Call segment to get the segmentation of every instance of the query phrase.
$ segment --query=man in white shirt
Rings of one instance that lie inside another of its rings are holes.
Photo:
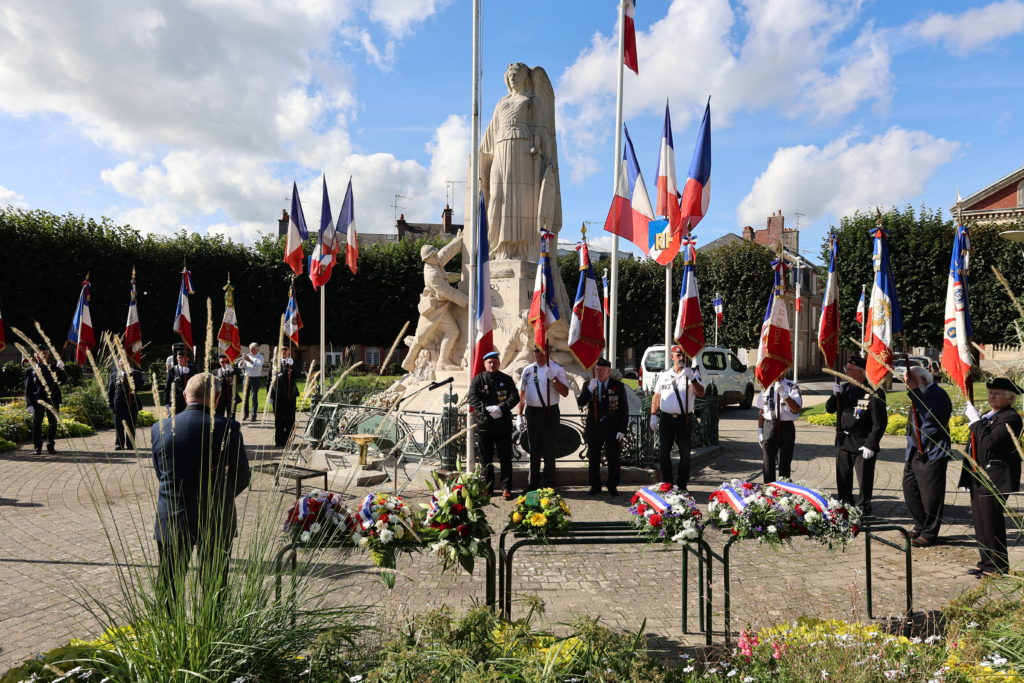
[[[549,360],[544,349],[534,347],[535,362],[523,369],[520,382],[520,401],[518,405],[517,428],[521,431],[526,430],[529,442],[530,458],[530,474],[527,492],[543,487],[555,487],[555,464],[554,441],[560,421],[558,402],[560,397],[568,396],[569,390],[568,380],[563,367]],[[540,467],[542,461],[544,465],[542,478]]]
[[[650,428],[660,433],[660,464],[663,482],[676,483],[680,489],[687,490],[690,476],[690,446],[695,398],[703,397],[705,393],[699,369],[686,363],[686,357],[680,345],[671,346],[672,367],[659,375],[651,405]],[[679,461],[678,478],[673,477],[671,450],[674,443],[679,448]]]
[[[758,441],[763,451],[763,483],[775,482],[777,476],[787,479],[791,478],[791,466],[795,441],[795,427],[794,422],[799,416],[802,406],[802,398],[798,384],[787,378],[781,378],[760,393],[756,404],[759,410],[758,417]]]
[[[250,420],[250,395],[251,397],[251,411],[252,421],[256,421],[258,414],[258,395],[260,390],[265,358],[263,354],[259,352],[259,344],[254,342],[249,345],[249,353],[243,354],[238,363],[238,367],[245,371],[246,377],[243,401],[243,420]]]

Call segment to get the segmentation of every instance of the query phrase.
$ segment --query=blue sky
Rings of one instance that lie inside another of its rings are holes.
[[[471,5],[468,0],[109,0],[98,5],[71,0],[7,0],[0,19],[0,204],[109,217],[149,232],[214,231],[245,241],[275,228],[293,179],[298,181],[308,218],[319,215],[319,174],[326,171],[337,212],[348,176],[353,175],[358,225],[362,232],[386,232],[393,224],[395,193],[408,220],[436,222],[447,196],[447,180],[467,180]],[[965,196],[1024,164],[1020,86],[1024,49],[1024,1],[640,0],[636,13],[641,76],[626,72],[626,118],[649,186],[653,185],[665,98],[671,101],[680,187],[684,182],[704,101],[712,96],[712,195],[709,214],[696,230],[702,243],[748,224],[763,228],[767,214],[781,208],[791,227],[801,212],[802,244],[814,252],[830,220],[878,205],[951,205],[957,185]],[[616,6],[614,0],[483,0],[483,124],[504,91],[503,68],[512,60],[545,67],[556,90],[565,239],[575,239],[582,221],[603,221],[611,200]],[[453,206],[462,221],[464,182],[455,182]]]

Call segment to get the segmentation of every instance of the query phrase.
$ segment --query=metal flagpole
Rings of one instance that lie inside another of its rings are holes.
[[[613,170],[613,196],[618,187],[621,169],[623,113],[623,100],[625,21],[625,0],[620,0],[618,22],[619,32],[617,73],[615,143]],[[619,273],[618,262],[618,250],[619,236],[613,232],[611,248],[611,277],[609,305],[608,357],[613,367],[618,367],[617,330],[618,278]]]
[[[472,13],[472,67],[471,122],[471,201],[467,204],[473,207],[469,215],[470,235],[468,250],[468,283],[469,287],[468,326],[469,363],[467,369],[467,387],[472,380],[473,364],[472,359],[477,333],[476,311],[477,307],[476,276],[476,257],[479,222],[478,208],[480,187],[479,172],[479,107],[480,95],[479,91],[480,71],[480,0],[473,0]],[[475,442],[472,431],[468,431],[466,441],[466,468],[469,473],[475,471]],[[471,430],[473,419],[473,412],[467,412],[466,424],[467,430]]]
[[[796,256],[794,272],[796,281],[795,292],[794,321],[794,332],[793,341],[794,345],[793,360],[793,379],[794,383],[798,383],[799,353],[800,323],[801,295],[801,272],[799,259],[799,255]]]
[[[665,366],[666,370],[672,367],[671,355],[669,351],[672,345],[672,263],[670,262],[665,268],[665,294],[664,311],[665,315],[664,326]]]
[[[864,301],[864,309],[861,314],[862,319],[861,322],[861,329],[860,342],[863,344],[865,340],[866,330],[866,322],[868,315],[868,303],[865,298],[866,294],[866,284],[862,284],[862,293],[861,300]]]
[[[325,300],[326,282],[320,286],[320,370],[319,393],[322,398],[326,393],[326,344],[325,321],[326,299]],[[323,245],[321,245],[321,252],[322,254]]]
[[[715,346],[718,347],[719,335],[719,318],[717,310],[714,311],[715,315]],[[715,301],[721,301],[720,293],[716,293]]]

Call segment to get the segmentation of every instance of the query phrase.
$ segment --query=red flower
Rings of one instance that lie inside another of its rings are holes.
[[[458,514],[462,514],[466,509],[464,505],[458,503],[454,503],[451,508],[453,513]]]
[[[671,490],[673,486],[671,483],[665,482],[661,484],[659,488],[661,492],[667,492]]]
[[[639,499],[640,501],[640,497],[638,493],[633,495],[630,501],[631,504],[636,504]]]
[[[800,505],[796,505],[794,509],[797,514],[803,515],[805,513]]]
[[[752,483],[748,482],[744,482],[742,485],[743,490],[744,489],[753,489],[754,487]]]
[[[851,528],[851,533],[855,536],[859,534],[860,528],[858,525],[852,525]]]
[[[387,523],[389,522],[389,517],[388,513],[385,512],[380,515],[379,519],[384,522]]]
[[[459,484],[460,485],[456,485],[453,489],[453,491],[455,491],[463,489],[463,485]]]
[[[733,536],[737,536],[738,535],[738,531],[734,528],[730,531]]]
[[[660,514],[652,514],[648,519],[649,523],[654,527],[660,527],[662,523],[663,519]]]
[[[636,513],[640,515],[644,515],[645,514],[647,510],[647,506],[645,504],[641,503],[637,505]]]
[[[469,528],[467,524],[462,524],[457,527],[458,532],[461,537],[467,537],[469,533]]]

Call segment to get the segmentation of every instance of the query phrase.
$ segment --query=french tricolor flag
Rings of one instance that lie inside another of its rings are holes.
[[[606,320],[610,315],[610,303],[609,305],[610,293],[608,279],[608,272],[606,268],[602,276],[603,309]]]
[[[173,326],[172,327],[173,331],[179,335],[188,348],[193,348],[191,321],[188,295],[195,293],[191,282],[191,275],[187,268],[183,268],[181,282]]]
[[[346,232],[346,250],[345,261],[351,273],[355,275],[358,270],[358,240],[354,215],[354,203],[351,177],[350,179],[338,221],[339,228]]]
[[[580,272],[577,292],[573,306],[568,337],[568,345],[573,354],[583,367],[589,370],[598,360],[605,345],[604,332],[604,321],[602,313],[602,304],[598,293],[596,277],[591,263],[586,241],[577,246],[580,259]]]
[[[696,226],[706,214],[710,199],[711,151],[711,143],[710,98],[709,98],[699,132],[686,183],[683,189],[680,211],[681,215],[681,223],[688,223],[690,229]]]
[[[337,234],[332,215],[325,175],[324,174],[321,223],[317,243],[309,260],[309,276],[315,290],[329,281],[339,250],[337,243]]]
[[[691,358],[695,358],[704,347],[705,339],[702,315],[700,308],[699,296],[695,268],[696,255],[695,242],[692,238],[683,238],[680,245],[684,255],[684,267],[683,271],[679,305],[674,332],[675,342],[681,346],[685,354]]]
[[[137,303],[136,276],[135,269],[133,266],[131,281],[131,297],[124,336],[124,347],[127,354],[137,366],[141,364],[141,351],[143,346],[140,321],[138,316]]]
[[[656,201],[655,214],[666,217],[667,225],[662,221],[656,221],[650,225],[649,238],[649,255],[661,265],[669,265],[678,253],[681,228],[680,219],[680,197],[676,183],[674,151],[669,106],[666,102],[665,115],[656,183]]]
[[[857,306],[856,311],[855,319],[857,323],[864,323],[865,305],[865,293],[863,287],[862,290],[859,301]]]
[[[546,332],[560,317],[555,296],[554,283],[551,264],[551,251],[555,235],[547,231],[541,231],[541,251],[536,273],[535,285],[528,315],[528,320],[533,327],[535,345],[546,350]]]
[[[970,372],[975,363],[970,345],[970,338],[973,334],[969,305],[968,286],[968,278],[970,243],[967,227],[960,225],[956,229],[948,279],[945,308],[941,362],[942,367],[966,396]]]
[[[292,202],[283,261],[289,265],[295,275],[301,275],[303,271],[303,259],[302,242],[309,236],[301,205],[297,184],[293,182]]]
[[[75,360],[79,365],[83,365],[87,359],[86,351],[96,346],[94,330],[92,326],[90,305],[91,295],[91,284],[87,275],[82,287],[67,339],[75,346]]]
[[[873,258],[875,273],[874,284],[871,295],[867,329],[869,350],[866,366],[867,376],[872,385],[876,386],[892,371],[895,336],[901,333],[903,329],[902,316],[894,280],[891,273],[888,243],[888,232],[882,226],[881,214],[879,212],[876,227],[871,230],[874,240],[874,254]]]
[[[827,280],[819,323],[818,338],[818,345],[825,360],[825,364],[830,367],[835,365],[838,353],[839,327],[838,273],[836,269],[836,265],[838,250],[838,243],[833,234],[831,241],[830,256]]]
[[[283,323],[283,329],[284,335],[291,339],[292,343],[297,346],[299,345],[299,331],[302,329],[303,325],[299,311],[295,294],[294,279],[289,291],[289,297]]]
[[[625,66],[638,74],[638,58],[635,31],[635,0],[624,0],[624,6],[625,10],[624,19],[623,62]]]
[[[788,312],[784,299],[784,287],[786,266],[782,260],[775,260],[772,264],[774,271],[774,283],[761,328],[755,376],[763,387],[769,387],[788,371],[793,361],[793,352]]]
[[[493,316],[490,285],[488,226],[484,196],[481,192],[478,205],[477,265],[476,274],[473,285],[475,289],[476,300],[476,336],[473,354],[472,373],[475,376],[484,370],[483,356],[494,350],[493,337]]]
[[[723,301],[720,295],[716,295],[716,296],[713,300],[713,304],[717,322],[720,326],[724,321],[724,312]]]
[[[615,193],[604,227],[604,230],[629,240],[647,255],[649,240],[649,222],[654,220],[654,213],[628,131],[624,124],[623,129],[625,140]]]

